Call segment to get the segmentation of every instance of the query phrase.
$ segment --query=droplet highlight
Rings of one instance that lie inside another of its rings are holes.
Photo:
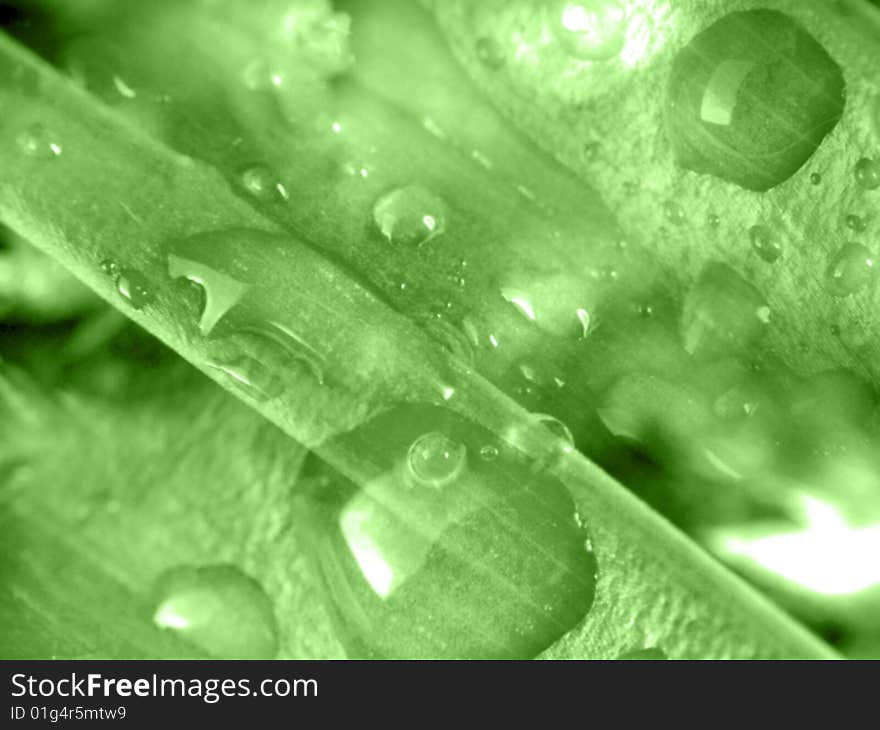
[[[375,225],[384,237],[394,244],[413,245],[421,245],[445,231],[447,213],[445,203],[434,193],[420,186],[412,185],[394,190],[381,197],[374,206],[373,215]]]

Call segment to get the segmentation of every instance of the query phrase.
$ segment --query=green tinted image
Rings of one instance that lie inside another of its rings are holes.
[[[4,0],[0,10],[0,658],[761,659],[880,658],[880,265],[880,6],[859,0]]]

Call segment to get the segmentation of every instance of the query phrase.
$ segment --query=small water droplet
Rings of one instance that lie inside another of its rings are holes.
[[[59,141],[41,124],[33,124],[21,133],[17,139],[17,143],[22,152],[29,156],[50,159],[59,157],[63,150]]]
[[[620,3],[615,0],[577,0],[552,3],[552,14],[551,28],[565,50],[569,55],[582,60],[596,61],[609,59],[619,54],[623,47],[626,37],[626,18],[624,10]]]
[[[441,487],[453,481],[464,469],[466,461],[466,446],[451,439],[440,432],[432,432],[423,435],[414,441],[407,454],[407,463],[410,473],[419,484],[434,487]]]
[[[681,205],[674,201],[667,201],[664,205],[664,212],[667,219],[675,225],[680,225],[684,223],[686,219],[684,210]]]
[[[874,160],[869,158],[861,158],[856,164],[854,170],[856,181],[864,190],[876,190],[880,185],[880,164]]]
[[[273,659],[278,653],[277,625],[271,601],[260,585],[234,566],[217,565],[200,567],[179,567],[162,574],[156,582],[156,607],[153,613],[153,622],[161,629],[171,631],[183,640],[199,647],[212,656],[221,659]]]
[[[485,461],[490,462],[498,458],[499,453],[498,448],[493,445],[484,445],[480,450],[480,457]]]
[[[846,296],[857,292],[867,285],[872,275],[875,262],[871,252],[861,244],[853,243],[847,243],[831,258],[826,274],[826,285],[831,294],[835,296]]]
[[[117,291],[121,297],[127,301],[133,308],[138,310],[143,308],[153,300],[155,293],[152,283],[141,273],[133,269],[119,268],[112,262],[108,262],[107,273],[114,277]]]
[[[715,214],[710,214],[707,219],[709,226],[713,228],[718,228],[720,224],[720,217]]]
[[[382,472],[357,487],[343,480],[335,491],[342,499],[327,502],[328,483],[321,483],[322,498],[305,517],[314,530],[313,560],[317,560],[339,622],[339,636],[351,658],[453,658],[508,659],[534,657],[582,620],[593,604],[596,580],[596,557],[583,549],[588,535],[570,520],[575,508],[568,490],[554,475],[512,449],[503,449],[492,460],[475,459],[441,490],[415,487],[409,459],[413,444],[430,435],[478,453],[494,440],[493,434],[447,409],[397,408],[364,425],[356,437],[371,445],[372,462]],[[427,460],[444,475],[450,470],[445,461]],[[325,469],[317,460],[306,463]]]
[[[290,198],[285,186],[280,181],[276,173],[266,165],[254,165],[246,168],[241,174],[240,180],[242,188],[256,199],[264,201],[276,199],[286,200]]]
[[[534,417],[556,437],[563,443],[563,452],[568,453],[573,451],[575,447],[575,442],[574,437],[569,428],[560,420],[548,414],[534,414]]]
[[[775,237],[769,227],[759,224],[751,227],[748,232],[752,248],[758,255],[763,260],[768,263],[773,263],[779,259],[782,253],[782,247],[779,241]]]
[[[822,175],[814,171],[810,176],[810,181],[812,185],[816,186],[820,184],[822,180]]]
[[[204,264],[177,256],[172,254],[168,256],[168,268],[171,278],[185,278],[203,288],[205,300],[203,310],[199,325],[202,334],[207,336],[211,333],[217,323],[244,295],[250,287]]]
[[[863,217],[853,214],[849,214],[846,218],[846,223],[847,227],[855,232],[863,232],[866,228],[866,223]]]
[[[444,231],[446,223],[446,204],[432,192],[420,186],[410,185],[390,192],[380,198],[375,205],[373,211],[374,222],[381,233],[391,242],[396,244],[421,245]]]
[[[479,60],[483,65],[492,70],[496,70],[504,65],[504,57],[498,44],[493,38],[487,37],[481,37],[476,41],[475,48],[476,53]]]

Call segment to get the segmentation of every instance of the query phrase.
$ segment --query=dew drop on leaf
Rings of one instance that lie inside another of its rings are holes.
[[[248,194],[261,201],[278,200],[287,200],[289,195],[285,187],[280,181],[274,171],[266,165],[254,165],[245,169],[241,174],[240,182],[242,187]]]
[[[785,181],[806,163],[842,116],[845,100],[845,83],[840,67],[809,32],[789,16],[775,10],[757,9],[728,14],[695,36],[675,57],[668,87],[666,122],[676,159],[686,169],[715,176],[750,190],[765,191]]]
[[[593,61],[607,60],[618,55],[623,48],[626,37],[626,15],[621,3],[616,0],[557,0],[551,3],[551,28],[566,53],[578,59]]]
[[[539,423],[549,430],[562,444],[563,451],[569,453],[575,449],[575,442],[574,437],[569,428],[561,421],[553,416],[546,414],[533,414]]]
[[[763,260],[768,263],[773,263],[779,259],[782,253],[782,246],[768,226],[759,224],[751,227],[748,232],[751,246],[757,255]]]
[[[475,454],[494,441],[490,432],[446,409],[406,406],[379,416],[352,437],[369,441],[379,474],[357,487],[336,474],[337,490],[330,490],[324,481],[307,520],[316,543],[312,552],[340,623],[340,637],[351,658],[527,658],[536,656],[583,620],[592,605],[596,579],[596,556],[585,548],[589,535],[570,518],[576,510],[568,491],[558,479],[511,448],[498,449],[491,459],[473,459],[442,489],[413,489],[408,456],[427,424],[436,443],[451,442]],[[312,461],[305,470],[330,468]]]
[[[715,214],[710,214],[707,219],[708,224],[712,228],[718,228],[720,225],[720,217]]]
[[[220,374],[222,379],[231,387],[258,402],[265,402],[279,396],[284,390],[282,382],[268,366],[253,358],[243,354],[236,356],[221,356],[208,359],[207,366]]]
[[[480,457],[485,461],[492,461],[498,458],[499,452],[498,448],[492,445],[484,445],[480,450]]]
[[[44,125],[38,123],[30,126],[19,135],[16,140],[20,150],[27,156],[49,159],[57,158],[63,153],[62,144],[48,131]]]
[[[680,325],[683,347],[689,354],[696,355],[741,354],[748,351],[764,332],[770,316],[769,309],[761,293],[745,280],[737,271],[723,263],[710,263],[701,272],[696,282],[686,294],[682,310]]]
[[[234,566],[213,565],[200,567],[185,566],[172,569],[161,575],[157,581],[155,593],[156,599],[153,620],[158,628],[172,632],[181,639],[202,649],[211,656],[227,659],[272,659],[278,652],[277,626],[271,601],[261,586]]]
[[[676,225],[680,225],[684,223],[686,218],[684,209],[675,201],[667,201],[664,205],[664,212],[668,221]]]
[[[822,178],[821,174],[815,172],[810,175],[810,181],[812,185],[816,186],[821,184]]]
[[[477,57],[483,65],[492,70],[498,70],[504,63],[504,57],[497,43],[493,38],[487,37],[481,37],[476,41],[475,48]]]
[[[132,269],[120,268],[116,274],[116,286],[118,294],[135,309],[141,309],[151,302],[155,295],[152,283],[141,273]]]
[[[382,235],[394,244],[420,245],[443,232],[446,224],[446,204],[436,195],[422,186],[410,185],[392,191],[382,196],[376,203],[373,210],[373,216],[375,224]]]
[[[849,214],[846,218],[846,224],[849,229],[855,232],[863,232],[866,227],[866,223],[863,217],[853,214]]]
[[[856,180],[861,188],[872,191],[880,187],[880,163],[872,159],[866,158],[861,158],[856,164],[854,170]]]
[[[826,285],[830,293],[835,296],[846,296],[857,292],[866,286],[871,279],[875,262],[872,253],[864,246],[857,243],[847,243],[831,258],[826,273]]]
[[[466,447],[438,432],[431,432],[417,438],[410,447],[407,456],[407,464],[409,472],[418,484],[433,487],[441,487],[455,479],[466,466]]]

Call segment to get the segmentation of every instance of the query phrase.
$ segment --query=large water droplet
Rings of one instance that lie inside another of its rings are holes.
[[[22,152],[29,156],[50,159],[59,157],[62,153],[63,149],[56,137],[41,124],[32,124],[17,137],[17,143]]]
[[[552,11],[551,28],[565,50],[570,55],[578,59],[596,61],[609,59],[619,54],[623,47],[626,36],[626,17],[624,9],[617,0],[574,0],[561,2],[557,1],[551,4]]]
[[[575,447],[575,439],[569,428],[561,421],[553,416],[546,414],[534,414],[535,418],[557,438],[562,445],[562,449],[565,453],[569,453],[573,451]]]
[[[846,296],[857,292],[866,286],[869,282],[873,273],[875,262],[873,255],[865,246],[855,243],[847,243],[831,258],[826,274],[826,286],[831,293],[836,296]]]
[[[681,318],[680,327],[684,349],[691,354],[710,355],[743,353],[747,351],[765,331],[769,318],[769,309],[762,295],[733,269],[725,264],[711,263],[704,268],[697,281],[685,297]]]
[[[699,173],[707,173],[754,191],[765,191],[783,182],[804,165],[839,121],[844,110],[845,84],[841,68],[801,25],[788,16],[775,10],[758,9],[730,13],[695,36],[676,56],[669,82],[666,113],[667,126],[676,157],[681,166]]]
[[[778,260],[782,253],[782,246],[768,226],[758,224],[751,227],[748,232],[751,246],[760,258],[768,263],[773,263]]]
[[[445,203],[432,192],[420,186],[410,185],[390,192],[380,198],[375,205],[373,211],[374,222],[381,233],[394,244],[420,245],[443,232],[445,228],[447,215]]]
[[[868,158],[861,158],[856,164],[854,170],[856,181],[863,189],[870,190],[876,190],[880,185],[880,163]]]
[[[203,288],[205,300],[199,326],[202,335],[209,335],[219,320],[231,309],[235,306],[248,290],[249,286],[204,264],[177,256],[172,254],[168,256],[168,268],[171,278],[185,278]]]
[[[157,597],[153,620],[158,627],[172,632],[182,639],[201,648],[213,657],[225,659],[270,659],[276,656],[278,649],[277,628],[272,603],[260,585],[233,566],[219,565],[202,567],[180,567],[166,572],[158,579],[156,590]]]
[[[866,223],[863,217],[853,214],[849,214],[846,218],[846,224],[849,229],[857,233],[862,232],[866,229]]]
[[[322,501],[307,518],[317,542],[314,553],[341,621],[340,635],[352,657],[443,658],[522,658],[535,656],[576,625],[591,608],[595,586],[596,558],[585,546],[589,535],[570,518],[576,510],[564,485],[508,447],[485,453],[484,447],[494,441],[492,434],[447,410],[404,407],[379,417],[350,436],[370,448],[371,461],[381,472],[357,489],[335,475],[337,499],[329,501],[326,479],[321,486]],[[428,452],[442,456],[425,460],[431,473],[448,474],[455,457],[446,460],[441,454],[486,453],[483,458],[469,459],[442,489],[414,489],[410,460],[414,445],[425,439],[432,445]]]
[[[454,480],[464,469],[466,461],[466,446],[448,438],[441,432],[431,432],[416,439],[410,447],[407,456],[407,464],[409,472],[418,484],[433,487],[441,487]]]

